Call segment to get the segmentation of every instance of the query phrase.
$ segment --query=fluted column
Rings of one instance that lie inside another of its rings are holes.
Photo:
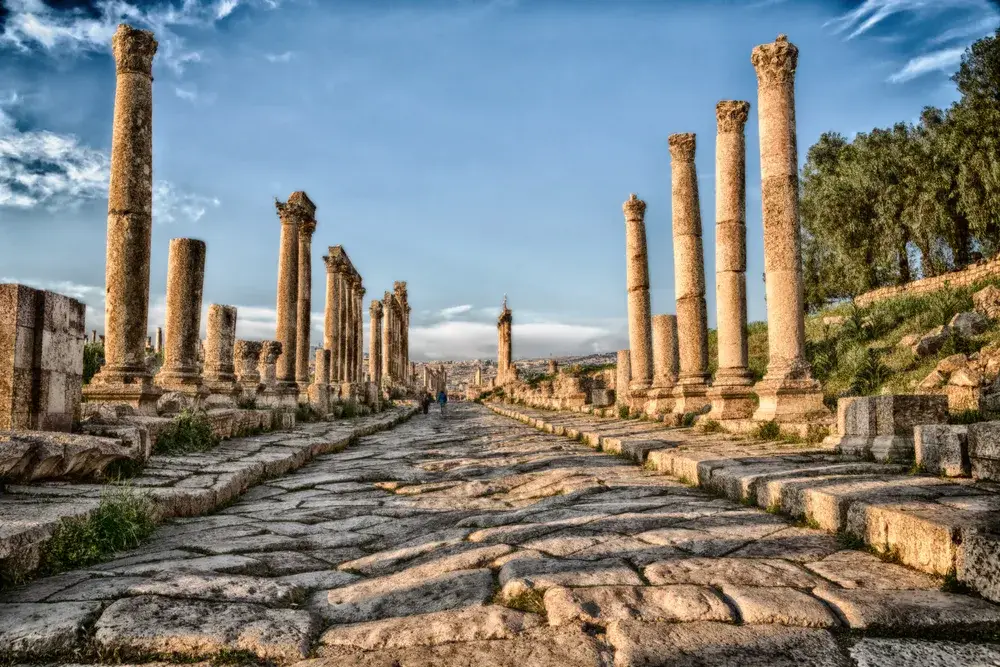
[[[758,106],[761,170],[761,194],[763,213],[766,304],[767,302],[769,362],[766,376],[754,387],[760,402],[753,419],[804,422],[829,413],[822,402],[821,387],[811,376],[811,370],[805,356],[804,305],[798,199],[798,169],[794,101],[794,77],[799,49],[780,34],[775,42],[754,47],[751,58],[758,80]]]
[[[677,386],[674,391],[675,400],[674,413],[697,412],[708,403],[706,396],[708,381],[707,310],[705,298],[705,282],[700,210],[695,162],[696,139],[693,133],[682,133],[669,136],[671,160],[673,239],[678,339],[680,367]]]
[[[649,278],[646,236],[644,217],[646,204],[633,192],[623,206],[625,219],[627,306],[630,353],[630,363],[632,376],[630,389],[637,391],[648,389],[652,383],[652,345],[651,340]]]
[[[144,413],[155,412],[155,402],[159,394],[151,382],[151,376],[145,362],[145,346],[148,318],[152,209],[152,64],[158,46],[153,34],[121,23],[112,39],[112,50],[116,66],[116,86],[112,135],[106,254],[106,305],[104,351],[105,364],[84,389],[87,400],[130,403]]]
[[[236,390],[235,380],[234,351],[237,315],[237,307],[228,305],[210,304],[207,314],[207,328],[206,351],[203,378],[206,387],[214,393],[230,395]]]
[[[171,239],[169,247],[165,321],[166,331],[164,362],[155,379],[157,385],[163,389],[194,395],[205,394],[198,359],[200,344],[200,321],[206,250],[205,242],[199,240],[183,238]]]
[[[309,371],[309,364],[311,336],[311,280],[312,276],[311,259],[311,249],[312,237],[316,227],[316,220],[303,220],[298,229],[298,256],[296,332],[296,366],[295,379],[304,391],[310,382]]]
[[[382,365],[381,361],[382,347],[382,328],[383,306],[379,300],[372,300],[369,309],[370,318],[369,343],[369,357],[368,364],[371,381],[377,385],[381,384]]]
[[[746,178],[744,129],[750,106],[748,102],[727,100],[717,103],[716,180],[716,290],[717,312],[718,366],[708,397],[712,400],[711,419],[745,419],[751,416],[756,406],[751,387],[753,383],[748,367],[746,279]]]

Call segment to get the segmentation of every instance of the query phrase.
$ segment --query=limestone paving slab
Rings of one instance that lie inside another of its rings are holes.
[[[40,657],[69,650],[78,644],[90,623],[100,614],[101,604],[94,602],[62,602],[56,604],[30,603],[0,604],[0,655],[13,658]]]
[[[1000,645],[992,644],[962,643],[951,641],[904,640],[885,638],[864,638],[849,648],[849,652],[858,667],[909,667],[915,665],[925,665],[929,667],[995,667],[1000,664]]]
[[[579,588],[553,587],[546,591],[543,600],[549,624],[555,626],[579,622],[605,626],[613,621],[629,619],[647,622],[736,621],[733,613],[713,589],[701,586],[685,585],[667,586],[592,586]]]

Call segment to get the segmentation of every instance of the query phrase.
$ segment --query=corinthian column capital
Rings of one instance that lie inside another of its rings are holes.
[[[745,101],[724,100],[717,103],[716,109],[718,133],[743,132],[748,118],[750,103]]]
[[[631,193],[629,199],[623,203],[623,210],[626,220],[631,221],[642,221],[646,208],[646,203],[637,197],[636,193]]]
[[[669,136],[668,141],[671,158],[676,161],[694,161],[696,145],[696,135],[693,133],[677,133]]]
[[[144,74],[151,77],[153,58],[157,50],[158,44],[151,31],[139,30],[125,24],[119,24],[117,30],[112,38],[112,50],[116,63],[116,73],[135,73]]]
[[[795,71],[797,66],[798,48],[793,44],[789,42],[787,36],[782,34],[778,36],[775,42],[757,46],[752,50],[751,61],[756,71],[759,85],[764,86],[791,82],[794,78]]]

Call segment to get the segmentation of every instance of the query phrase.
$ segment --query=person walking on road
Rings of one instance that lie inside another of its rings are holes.
[[[420,405],[422,409],[423,414],[428,414],[429,406],[432,402],[432,398],[429,392],[425,391],[421,397],[420,401]]]
[[[437,401],[440,407],[440,411],[443,417],[446,413],[446,409],[447,401],[448,400],[446,391],[443,389],[438,392]]]

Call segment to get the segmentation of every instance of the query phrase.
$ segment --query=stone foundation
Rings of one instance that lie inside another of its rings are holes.
[[[69,297],[16,284],[0,284],[0,429],[61,431],[68,432],[79,415],[83,371],[84,323],[84,304]]]
[[[837,434],[830,436],[824,441],[825,445],[837,448],[841,453],[872,458],[881,461],[903,461],[915,459],[914,426],[946,423],[948,414],[947,398],[943,396],[919,395],[881,395],[879,396],[842,398],[838,401]]]

